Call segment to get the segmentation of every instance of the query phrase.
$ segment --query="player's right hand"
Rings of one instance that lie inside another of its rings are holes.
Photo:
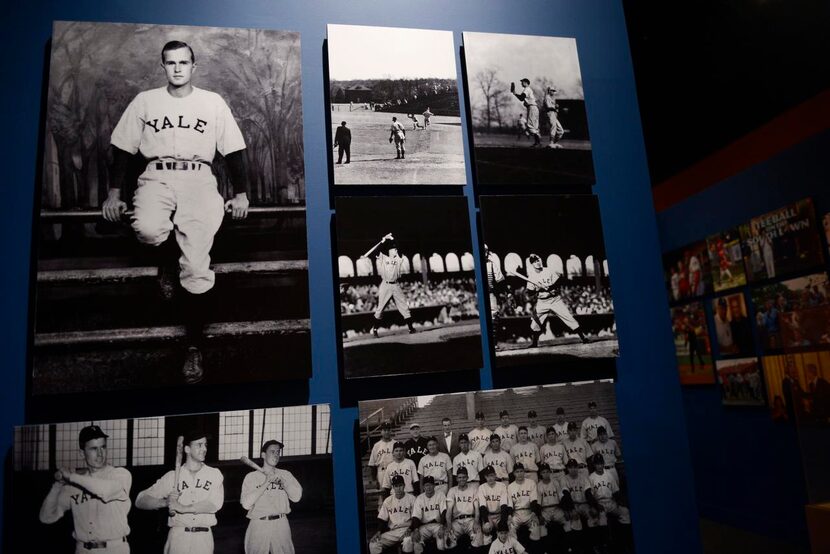
[[[382,240],[393,240],[394,238],[392,234],[393,233],[389,233],[385,235]]]
[[[510,90],[511,92],[515,92],[515,82],[511,82],[510,86]]]
[[[391,136],[389,139],[389,143],[391,144],[393,140]]]
[[[105,220],[115,223],[120,221],[122,214],[127,211],[127,206],[126,202],[122,201],[120,197],[120,189],[111,189],[106,200],[104,202],[102,206],[102,215]]]

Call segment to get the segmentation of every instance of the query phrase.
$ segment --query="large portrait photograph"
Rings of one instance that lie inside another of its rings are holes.
[[[765,356],[762,360],[769,406],[773,421],[786,421],[801,424],[817,424],[826,425],[830,424],[830,350]]]
[[[308,377],[310,370],[310,347],[299,33],[283,31],[110,23],[55,22],[53,31],[45,121],[40,206],[36,224],[36,281],[31,392],[35,395]]]
[[[376,554],[399,552],[489,552],[603,552],[615,554],[634,553],[624,460],[613,381],[597,381],[363,401],[359,403],[360,426],[358,451],[361,458],[362,515],[365,520],[365,552]]]
[[[678,370],[681,384],[686,385],[714,384],[713,361],[711,345],[703,302],[692,302],[688,304],[671,308],[671,319]]]
[[[336,199],[336,243],[340,309],[340,335],[344,378],[352,378],[477,369],[482,366],[481,328],[468,206],[464,197],[357,197]]]
[[[456,55],[452,32],[418,29],[329,24],[327,28],[328,90],[333,143],[331,149],[335,185],[462,185],[466,183],[466,174],[457,80]]]
[[[215,413],[29,425],[15,428],[12,460],[11,495],[15,508],[9,517],[10,551],[54,553],[107,552],[129,554],[212,552],[219,554],[293,552],[328,554],[336,552],[330,406],[326,404],[294,407],[241,410]]]
[[[484,196],[480,197],[485,266],[483,270],[488,292],[490,324],[497,367],[544,364],[558,360],[585,358],[614,358],[618,352],[614,307],[598,202],[594,196],[541,196]]]
[[[465,62],[465,83],[473,132],[473,153],[476,181],[480,185],[594,185],[595,179],[583,84],[575,38],[464,32],[463,37],[463,54]]]

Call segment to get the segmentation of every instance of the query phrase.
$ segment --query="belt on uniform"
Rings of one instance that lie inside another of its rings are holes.
[[[127,542],[126,536],[119,539],[110,540],[106,541],[90,541],[86,542],[78,541],[82,545],[84,549],[88,550],[99,549],[107,548],[109,546],[113,546],[117,544]]]
[[[210,527],[184,527],[185,532],[195,533],[198,532],[210,532]]]
[[[397,284],[397,281],[384,281],[384,283],[389,284]]]
[[[581,468],[586,468],[587,466],[587,464],[580,464],[579,463],[578,468],[583,469]]]
[[[443,485],[449,483],[446,481],[435,481],[434,484],[437,485]]]
[[[467,515],[463,514],[458,516],[454,519],[460,520],[463,519],[467,519],[475,517],[472,515]]]
[[[201,170],[203,166],[209,165],[207,163],[195,161],[152,161],[147,166],[148,169],[161,170]]]
[[[604,468],[607,469],[614,469],[615,467],[615,465],[605,465]]]
[[[283,515],[285,514],[273,514],[275,515],[270,515],[257,518],[260,520],[264,520],[268,521],[273,520],[277,520],[285,516]]]
[[[554,473],[563,473],[564,471],[564,469],[552,469],[551,472]]]

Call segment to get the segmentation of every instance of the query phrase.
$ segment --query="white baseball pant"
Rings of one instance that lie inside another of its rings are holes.
[[[410,527],[403,527],[384,532],[375,540],[369,541],[369,548],[370,554],[382,554],[384,549],[394,546],[401,545],[403,552],[409,553],[413,552],[414,548],[413,542],[411,537],[408,533]]]
[[[405,320],[410,317],[410,311],[408,307],[406,298],[398,283],[390,283],[383,280],[378,289],[378,304],[374,314],[375,319],[381,320],[383,311],[390,300],[394,300],[397,309]]]
[[[108,542],[107,546],[103,548],[87,549],[84,547],[82,542],[76,541],[75,554],[130,554],[130,548],[128,542],[118,540],[120,541],[106,541]]]
[[[212,531],[207,531],[191,532],[185,531],[185,527],[176,526],[170,528],[168,534],[166,543],[164,549],[164,554],[213,554],[214,550],[214,543]]]
[[[546,526],[551,523],[560,524],[565,532],[571,531],[571,521],[567,519],[563,510],[557,505],[542,508],[542,518],[540,534],[543,537],[548,535]]]
[[[245,554],[294,554],[295,550],[293,545],[290,528],[287,517],[283,517],[273,520],[267,520],[251,519],[247,528],[244,541]]]
[[[540,539],[540,528],[537,516],[529,509],[520,509],[515,510],[510,520],[510,533],[515,537],[519,528],[523,526],[527,527],[530,533],[530,540],[537,541]]]
[[[554,316],[559,318],[569,329],[574,330],[578,328],[579,324],[571,313],[564,301],[558,296],[538,299],[534,309],[540,323],[544,325],[548,317]],[[535,332],[540,332],[542,329],[535,319],[531,319],[531,329]]]
[[[451,531],[448,535],[445,546],[449,549],[454,548],[458,543],[458,538],[464,535],[468,536],[472,547],[476,548],[482,545],[482,537],[480,528],[476,529],[475,520],[475,516],[459,519],[455,519],[452,523],[452,527]]]
[[[540,130],[539,127],[539,109],[537,105],[527,106],[527,121],[526,125],[527,131],[530,135],[539,135]]]
[[[552,111],[547,111],[547,116],[550,127],[550,143],[553,144],[559,141],[563,137],[564,133],[564,129],[561,123],[558,119],[558,115],[556,111],[550,110]]]
[[[435,521],[431,523],[424,524],[417,528],[418,536],[418,541],[413,541],[414,553],[417,554],[421,554],[424,549],[424,542],[431,538],[435,538],[437,547],[438,550],[442,551],[446,549],[445,534],[443,526]]]
[[[608,524],[607,517],[609,515],[616,517],[621,524],[630,524],[630,513],[627,507],[621,506],[612,498],[597,500],[603,509],[599,514],[598,523],[600,526],[604,526]]]

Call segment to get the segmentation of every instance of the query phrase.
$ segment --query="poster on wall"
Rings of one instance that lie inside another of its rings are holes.
[[[328,60],[328,89],[333,143],[334,185],[464,185],[466,178],[453,34],[449,31],[329,24],[327,28]]]
[[[763,351],[769,352],[792,349],[801,349],[823,345],[830,345],[830,284],[826,273],[814,274],[754,288],[751,292],[756,314],[756,327]]]
[[[768,401],[773,419],[777,421],[789,421],[801,424],[808,423],[830,424],[830,351],[808,352],[766,356],[762,358]]]
[[[507,185],[530,184],[557,185],[594,185],[595,178],[582,77],[578,58],[576,40],[572,38],[463,32],[463,58],[466,64],[465,85],[469,96],[476,180],[479,185]]]
[[[710,261],[705,241],[700,241],[663,255],[663,265],[667,288],[671,302],[683,301],[708,294],[712,291],[712,276],[710,268]]]
[[[771,279],[821,265],[823,261],[822,247],[812,200],[808,198],[755,218],[740,227],[745,261],[749,281]]]
[[[693,302],[685,305],[671,308],[672,329],[677,360],[677,367],[682,385],[715,384],[711,346],[703,303],[699,302]]]
[[[330,409],[328,404],[199,414],[30,425],[15,428],[12,458],[14,511],[6,528],[14,552],[131,552],[137,554],[165,552],[302,552],[325,554],[336,552],[336,543]]]
[[[610,279],[598,202],[594,196],[549,196],[484,196],[480,198],[485,265],[483,272],[488,289],[490,325],[497,367],[543,364],[575,358],[613,358],[619,353]]]
[[[357,197],[336,199],[336,244],[340,307],[340,338],[345,379],[442,371],[479,369],[482,364],[481,327],[477,295],[468,206],[464,197]]]
[[[362,508],[369,553],[378,554],[403,546],[403,551],[418,550],[437,539],[440,549],[490,548],[489,552],[557,552],[576,542],[611,553],[634,552],[625,469],[613,381],[599,381],[365,401],[359,402],[359,416],[362,422],[357,447],[360,453],[363,499]],[[410,536],[406,531],[414,517],[420,519],[420,534]],[[586,491],[590,490],[601,509],[590,510]],[[481,525],[476,525],[480,509],[489,514]],[[439,530],[446,521],[453,532],[445,535]],[[569,493],[574,506],[563,502],[564,490]],[[586,528],[604,531],[586,534]],[[530,509],[534,500],[541,510]],[[507,522],[513,530],[508,536]]]
[[[725,360],[717,360],[716,365],[718,383],[721,389],[723,406],[762,406],[766,405],[762,387],[762,379],[760,364],[756,357],[750,358],[740,358]]]
[[[211,384],[307,377],[311,373],[299,34],[287,31],[111,23],[55,22],[51,46],[40,211],[36,224],[37,266],[31,391],[35,394],[69,393],[207,383]]]
[[[744,265],[739,230],[737,228],[715,234],[706,239],[707,247],[709,255],[713,286],[714,291],[717,292],[745,285],[747,281]]]
[[[754,342],[752,334],[752,323],[748,315],[745,297],[743,293],[737,293],[713,299],[712,304],[713,318],[715,326],[715,335],[718,346],[718,352],[720,356],[730,356],[735,355],[748,356],[754,352]]]
[[[825,244],[827,244],[829,250],[828,255],[830,255],[830,213],[826,213],[823,218],[823,224],[825,236]]]

